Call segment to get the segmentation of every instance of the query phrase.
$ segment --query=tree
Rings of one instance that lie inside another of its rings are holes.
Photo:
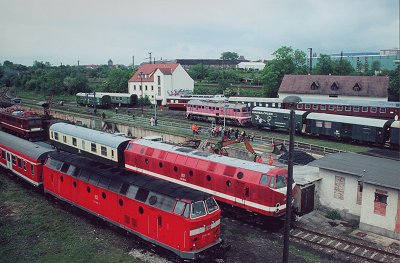
[[[318,75],[326,75],[333,74],[334,70],[334,63],[329,55],[321,54],[319,59],[314,70],[314,73]]]
[[[118,92],[127,93],[128,91],[128,81],[133,74],[131,70],[132,69],[114,68],[113,68],[108,75],[107,80],[107,92]]]
[[[238,55],[236,52],[232,52],[228,51],[227,52],[223,52],[221,55],[221,59],[226,60],[237,60],[239,56]]]
[[[400,65],[398,65],[396,69],[388,72],[385,72],[389,77],[388,99],[390,101],[400,101]]]
[[[263,91],[263,95],[269,97],[276,97],[278,93],[279,86],[285,74],[307,74],[306,55],[303,51],[299,50],[294,50],[290,47],[283,46],[272,54],[276,56],[272,61],[267,64],[262,73],[262,77],[264,82]]]
[[[349,61],[343,59],[339,59],[334,61],[334,75],[351,75],[353,72],[354,74],[354,69]]]
[[[380,61],[376,60],[374,62],[373,60],[371,67],[371,71],[375,74],[376,74],[381,71],[381,65]]]

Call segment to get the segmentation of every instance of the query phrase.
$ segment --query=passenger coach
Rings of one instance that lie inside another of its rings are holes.
[[[0,131],[0,148],[1,152],[0,165],[34,186],[38,186],[42,185],[43,164],[48,154],[54,150],[40,146],[36,144],[6,133]]]
[[[175,146],[141,139],[137,139],[130,142],[125,152],[126,169],[135,171],[166,180],[214,195],[216,199],[226,203],[249,211],[268,216],[275,217],[283,215],[286,210],[286,201],[287,169],[274,167],[263,164],[240,160],[228,157],[196,150],[190,148]]]
[[[94,130],[66,123],[57,123],[50,126],[49,131],[51,143],[55,147],[66,151],[80,154],[111,165],[124,165],[124,150],[131,139],[123,136]]]
[[[196,259],[220,243],[220,216],[221,212],[214,198],[210,195],[157,179],[102,164],[70,153],[60,152],[51,152],[44,167],[44,191],[66,202],[78,207],[136,235],[145,240],[171,251],[183,259]]]

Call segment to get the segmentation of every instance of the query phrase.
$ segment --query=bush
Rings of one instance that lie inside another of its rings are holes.
[[[342,218],[342,217],[339,211],[337,210],[331,210],[327,212],[326,217],[333,220],[341,220]]]

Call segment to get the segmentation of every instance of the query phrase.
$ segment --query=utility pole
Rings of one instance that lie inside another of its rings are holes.
[[[132,69],[134,69],[135,68],[134,57],[133,55],[132,57]]]
[[[152,64],[152,57],[151,56],[152,52],[147,53],[149,54],[149,63]]]

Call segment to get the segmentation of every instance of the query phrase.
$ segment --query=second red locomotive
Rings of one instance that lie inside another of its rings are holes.
[[[279,217],[286,213],[286,204],[287,169],[274,167],[263,164],[240,160],[228,157],[196,150],[189,148],[170,145],[141,139],[137,139],[130,142],[125,152],[125,168],[166,180],[178,184],[190,187],[213,195],[216,199],[231,205],[259,214],[272,217]]]

